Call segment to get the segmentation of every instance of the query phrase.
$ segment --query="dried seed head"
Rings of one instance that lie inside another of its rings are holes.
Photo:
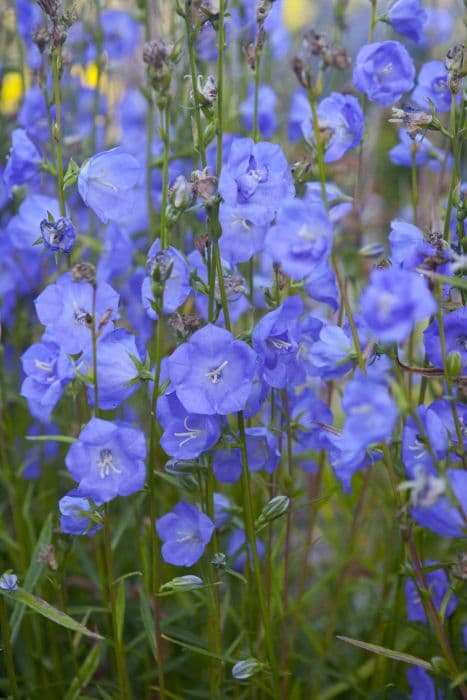
[[[78,263],[73,266],[72,271],[72,280],[75,282],[89,282],[91,285],[96,286],[96,270],[93,264],[87,263]]]
[[[61,4],[60,0],[37,0],[37,3],[42,10],[47,14],[50,19],[54,22],[57,20],[59,13],[60,8],[61,10]]]
[[[41,27],[34,32],[32,38],[33,41],[37,46],[40,52],[43,53],[45,50],[51,39],[51,36],[49,32],[46,27]]]

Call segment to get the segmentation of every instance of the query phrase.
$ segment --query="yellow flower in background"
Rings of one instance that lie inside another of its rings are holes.
[[[4,75],[0,96],[1,111],[6,114],[11,114],[17,111],[23,90],[22,83],[22,78],[20,72],[9,72]]]
[[[288,28],[292,31],[296,31],[302,28],[308,24],[314,19],[316,12],[316,4],[311,0],[285,0],[284,5],[283,14],[284,20]]]

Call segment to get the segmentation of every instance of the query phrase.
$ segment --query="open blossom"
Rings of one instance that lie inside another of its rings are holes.
[[[424,109],[430,110],[430,100],[434,105],[435,109],[442,112],[449,111],[451,107],[452,94],[449,88],[448,81],[448,73],[443,61],[436,60],[425,63],[420,70],[417,81],[417,86],[412,95],[414,102]]]
[[[99,219],[104,223],[122,220],[132,212],[136,197],[135,189],[139,182],[142,175],[142,168],[134,157],[118,148],[96,154],[92,157],[81,167],[78,178],[78,186],[79,192],[85,204],[91,208]]]
[[[436,312],[437,304],[424,279],[418,273],[395,269],[375,270],[370,277],[370,283],[361,297],[361,312],[364,319],[370,329],[381,342],[402,342],[406,340],[416,323]]]
[[[182,254],[171,245],[165,250],[161,250],[160,239],[157,239],[149,249],[147,267],[148,274],[143,281],[141,293],[143,305],[149,317],[155,320],[159,317],[154,307],[153,280],[157,280],[163,290],[163,300],[162,309],[164,313],[172,313],[186,300],[192,290],[190,282],[190,272],[188,264]]]
[[[208,415],[216,414],[224,415],[244,409],[250,394],[256,365],[256,354],[245,342],[235,339],[231,333],[208,323],[208,325],[194,333],[189,341],[180,345],[168,359],[168,370],[171,382],[180,401],[187,412]]]
[[[144,486],[146,471],[145,467],[146,447],[143,433],[137,429],[93,417],[80,433],[77,441],[71,445],[65,460],[67,468],[74,479],[79,482],[79,492],[85,497],[91,497],[95,502],[105,503],[118,496],[127,496],[141,490]]]
[[[386,41],[365,45],[359,50],[356,60],[353,75],[354,83],[358,90],[365,93],[371,101],[375,101],[384,106],[388,106],[398,101],[403,94],[411,90],[414,84],[415,68],[411,57],[403,45],[396,41]]]
[[[35,145],[30,139],[24,129],[15,129],[12,134],[12,148],[4,171],[3,178],[8,189],[10,192],[13,186],[26,184],[38,180],[39,172],[39,164],[41,160],[41,156]]]
[[[216,415],[203,415],[196,413],[190,413],[185,410],[174,392],[160,397],[157,406],[157,417],[164,431],[160,441],[161,446],[168,455],[178,459],[192,459],[197,457],[203,452],[213,447],[219,439],[221,434],[220,418]]]
[[[421,4],[421,0],[398,0],[389,8],[388,15],[388,19],[394,31],[420,44],[423,37],[424,26],[428,18],[428,14]]]
[[[452,352],[456,352],[460,354],[461,362],[460,373],[464,376],[467,372],[467,307],[462,307],[443,316],[443,323],[445,338],[447,356]],[[424,332],[424,343],[428,359],[434,366],[443,368],[443,361],[440,339],[440,332],[438,319],[435,319]]]
[[[168,563],[178,566],[191,567],[202,557],[206,546],[210,541],[215,528],[214,524],[210,518],[193,505],[184,501],[180,501],[175,506],[172,512],[168,513],[157,520],[156,526],[158,535],[164,543],[162,547],[162,558]]]
[[[329,163],[338,160],[349,150],[357,146],[362,137],[364,120],[362,109],[357,99],[351,95],[345,95],[334,91],[330,96],[325,98],[319,103],[317,112],[322,141],[324,145],[324,162]],[[305,138],[314,141],[314,134],[311,116],[302,122],[301,127]]]
[[[260,85],[258,95],[258,124],[259,130],[263,138],[270,138],[274,133],[277,127],[277,118],[275,112],[277,101],[277,97],[272,88],[266,85]],[[250,131],[253,129],[254,105],[254,86],[250,85],[247,99],[240,105],[240,112],[242,116],[242,123],[245,130]]]

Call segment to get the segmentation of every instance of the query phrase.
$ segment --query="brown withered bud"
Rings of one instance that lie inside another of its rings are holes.
[[[257,52],[261,52],[264,46],[266,38],[266,33],[262,24],[260,24],[259,26],[258,24],[258,29],[256,35],[256,50]]]
[[[429,128],[433,121],[432,115],[417,108],[407,107],[403,109],[395,107],[392,107],[392,118],[388,120],[391,123],[402,123],[407,130],[408,135],[413,139],[419,134]]]
[[[172,71],[172,63],[176,61],[175,50],[175,45],[160,38],[158,38],[144,44],[143,49],[143,60],[148,67],[148,73],[153,87],[156,92],[161,93],[167,91],[170,86]]]
[[[443,248],[442,247],[443,241],[443,234],[439,231],[430,231],[428,235],[428,242],[433,246],[439,249]]]
[[[37,561],[40,564],[49,566],[54,572],[58,569],[58,565],[55,554],[55,549],[53,545],[48,545],[42,549],[39,553]]]
[[[293,72],[294,72],[300,85],[306,89],[310,89],[312,86],[311,78],[311,74],[309,70],[305,68],[304,61],[299,57],[297,56],[293,58],[292,65]]]
[[[255,47],[253,43],[246,44],[248,45],[243,45],[243,52],[247,60],[249,67],[253,72],[256,68],[256,54]]]
[[[169,325],[182,340],[186,340],[197,330],[202,326],[202,318],[197,313],[184,314],[176,313],[169,317]]]
[[[36,0],[40,8],[44,11],[53,22],[57,20],[60,8],[61,8],[61,4],[60,0]]]
[[[49,32],[46,27],[41,27],[34,32],[32,36],[33,43],[35,43],[41,53],[44,52],[51,39],[51,36]]]
[[[311,55],[318,56],[322,55],[329,50],[329,46],[327,36],[324,34],[319,34],[312,29],[306,33],[303,39],[303,48],[306,54]]]
[[[351,63],[351,59],[348,53],[346,48],[339,46],[334,46],[324,55],[324,59],[327,65],[328,65],[339,70],[344,70],[349,67]]]
[[[259,25],[263,25],[272,8],[274,0],[259,0],[256,7],[256,20]]]
[[[195,240],[195,246],[199,253],[202,255],[203,259],[206,259],[206,252],[210,245],[212,241],[211,237],[207,234],[202,234]]]
[[[446,68],[449,72],[453,72],[463,74],[464,65],[465,57],[465,45],[460,43],[450,47],[446,54],[444,62]]]
[[[201,199],[206,204],[210,204],[216,199],[217,193],[217,179],[215,175],[209,173],[207,167],[203,170],[197,170],[192,172],[191,179],[193,183],[193,193]]]
[[[75,282],[89,282],[91,285],[96,286],[96,271],[95,266],[89,263],[78,263],[73,266],[72,271],[72,280]]]
[[[278,263],[273,263],[273,268],[274,272],[277,277],[277,280],[278,286],[281,291],[285,288],[286,284],[286,277],[281,268],[280,264]]]

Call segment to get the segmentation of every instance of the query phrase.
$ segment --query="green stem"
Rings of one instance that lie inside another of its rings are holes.
[[[204,135],[202,127],[200,106],[197,93],[197,75],[194,42],[194,34],[191,19],[191,2],[187,0],[185,4],[185,10],[184,15],[187,39],[190,67],[192,86],[194,110],[197,135],[195,146],[200,155],[202,166],[204,169],[207,163],[206,156],[206,149],[204,139]]]
[[[417,222],[417,210],[419,199],[418,187],[417,178],[417,172],[416,155],[417,157],[416,143],[412,144],[411,155],[411,193],[413,216],[413,222],[416,226]]]
[[[66,207],[64,191],[64,178],[63,155],[62,145],[61,122],[61,102],[60,79],[60,75],[62,55],[61,46],[54,48],[52,52],[53,81],[54,91],[55,111],[56,109],[55,121],[53,128],[53,134],[56,145],[57,173],[57,191],[60,208],[60,213],[62,217],[66,217]]]
[[[225,38],[225,28],[224,24],[225,12],[225,0],[220,0],[218,22],[218,44],[217,67],[217,86],[218,90],[217,103],[217,127],[216,131],[217,135],[216,174],[219,179],[222,164],[223,148],[223,88],[224,83],[223,74],[223,65]]]
[[[242,477],[241,481],[244,505],[244,510],[245,526],[248,544],[248,548],[251,552],[251,556],[252,560],[259,606],[263,623],[264,634],[267,654],[272,675],[274,694],[275,699],[280,697],[279,686],[279,676],[272,636],[269,616],[263,589],[263,578],[257,549],[253,506],[251,492],[250,476],[248,466],[248,459],[246,447],[246,442],[245,425],[243,412],[238,412],[238,426],[241,445],[242,467]]]
[[[163,143],[162,191],[161,214],[161,220],[160,224],[161,228],[160,234],[161,242],[161,250],[165,250],[169,244],[168,238],[167,215],[167,210],[168,188],[169,184],[168,179],[169,155],[169,140],[170,118],[170,103],[168,99],[165,108],[159,108],[160,126],[160,130]]]
[[[3,646],[3,650],[5,657],[5,663],[13,700],[19,700],[20,697],[18,687],[15,671],[12,648],[10,642],[10,630],[7,612],[4,597],[0,594],[0,627],[2,635]]]

